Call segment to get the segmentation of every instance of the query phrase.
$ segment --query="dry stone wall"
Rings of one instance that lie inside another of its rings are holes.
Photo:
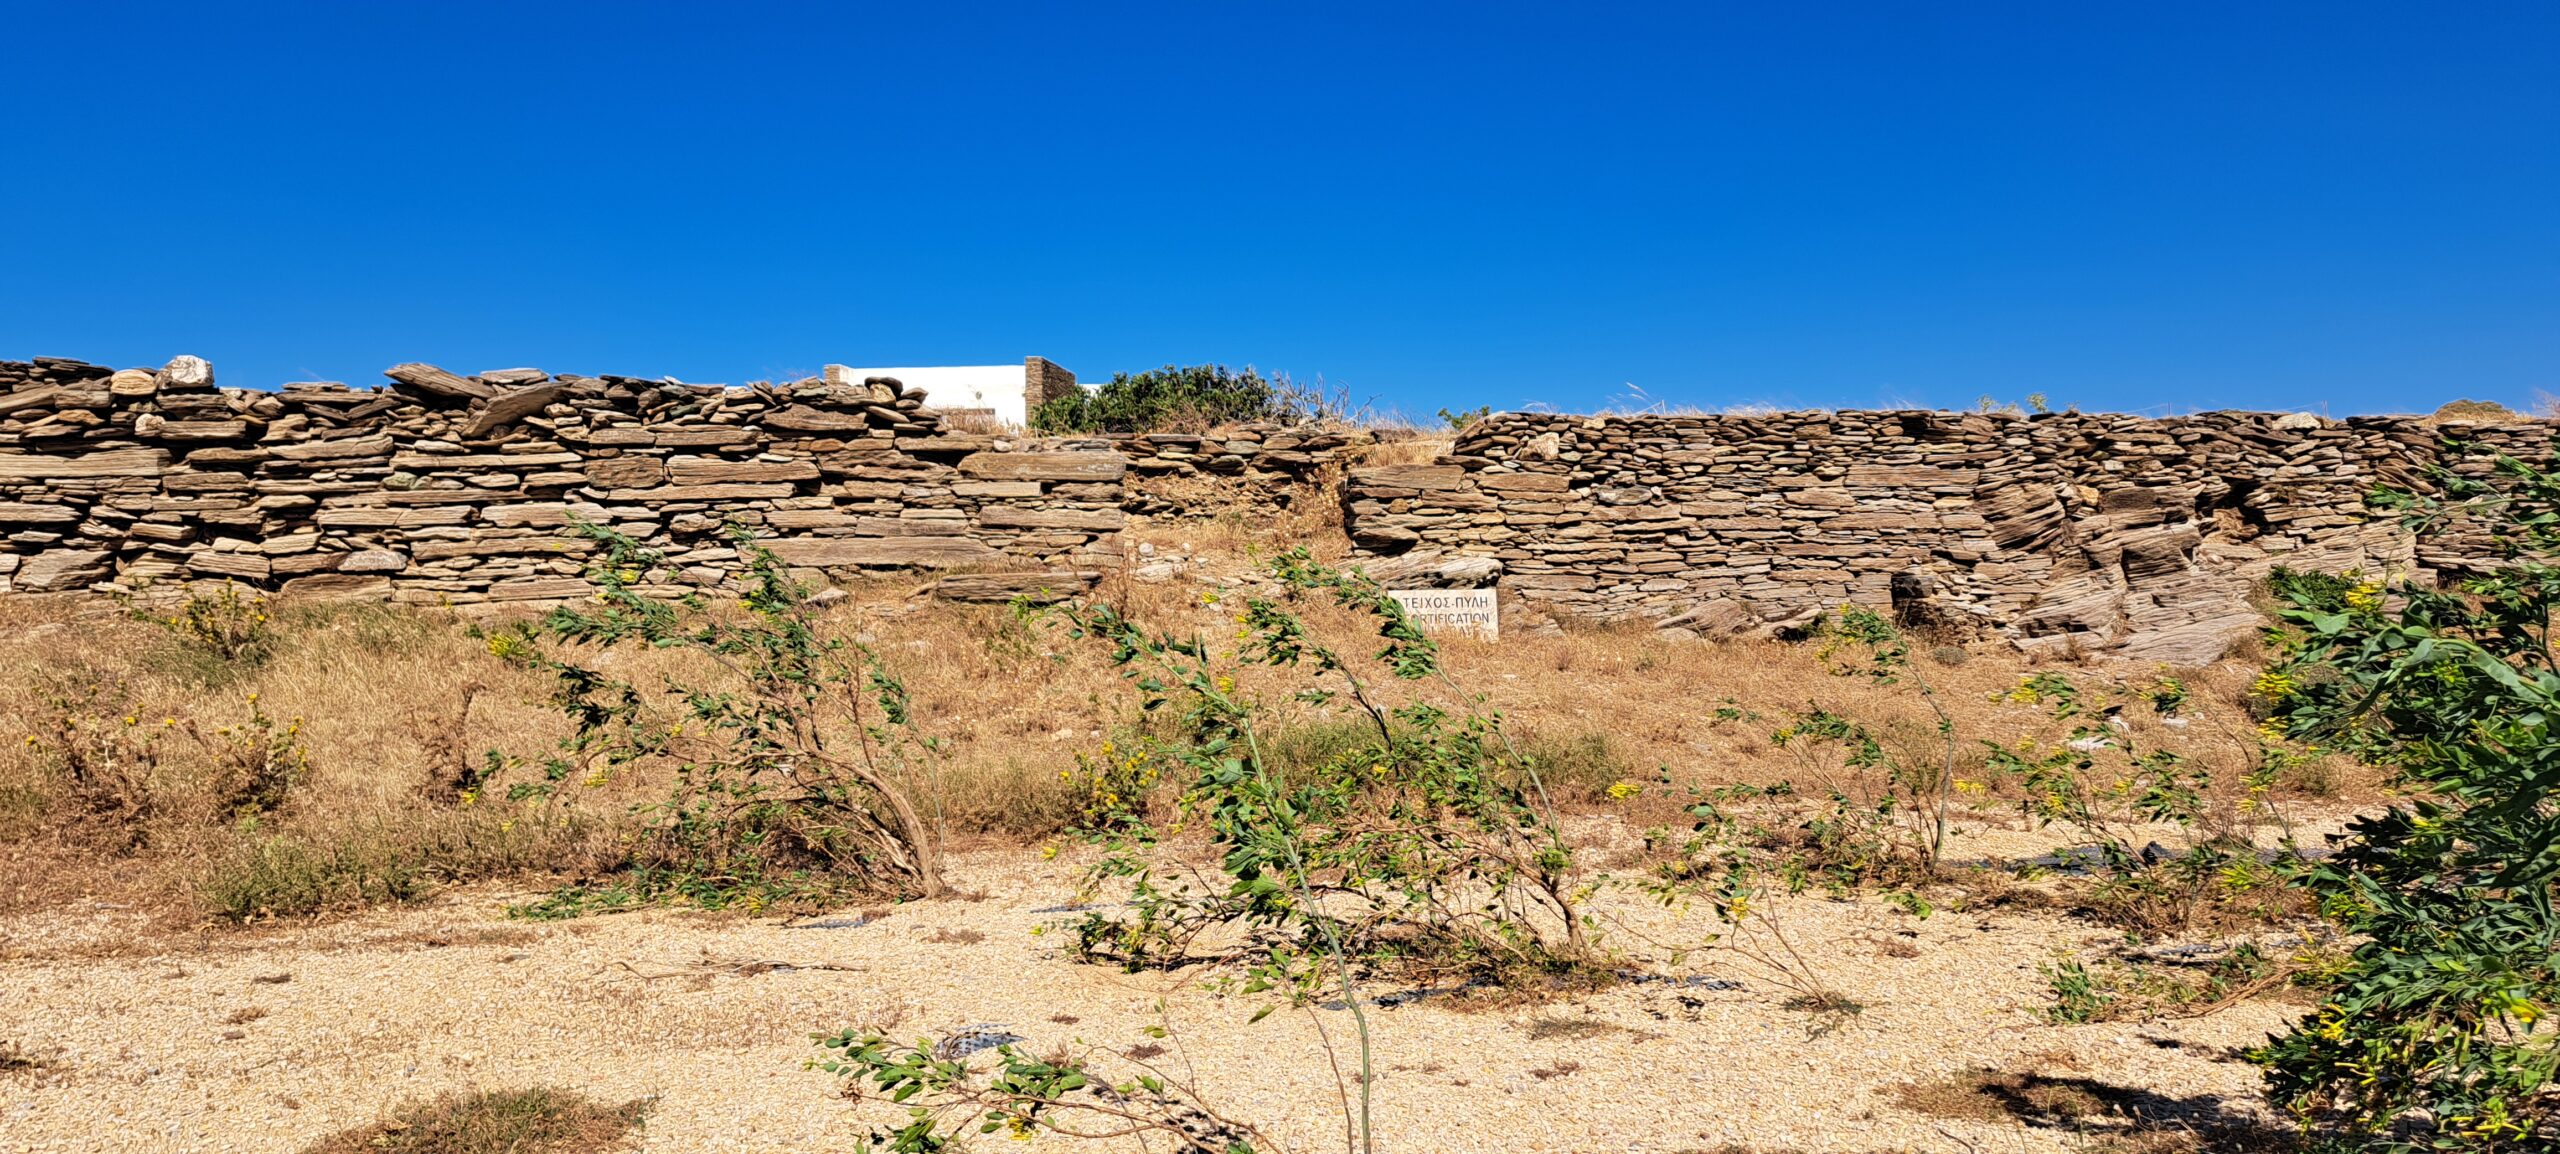
[[[275,391],[220,388],[203,360],[183,356],[160,368],[119,370],[58,358],[0,363],[0,592],[51,593],[229,580],[281,591],[458,603],[575,598],[592,543],[567,531],[574,518],[612,526],[669,558],[652,582],[670,589],[721,582],[738,564],[726,527],[742,524],[789,563],[812,571],[952,569],[951,595],[998,597],[1078,586],[1117,562],[1128,514],[1179,515],[1199,503],[1284,502],[1368,450],[1371,431],[1251,425],[1209,433],[1034,439],[961,431],[898,382],[847,375],[739,388],[517,369],[462,376],[425,364],[394,365],[381,387],[294,383]],[[2442,577],[2493,555],[2473,536],[2414,536],[2363,505],[2376,484],[2423,485],[2432,466],[2484,473],[2495,455],[2546,456],[2553,425],[2237,413],[2158,419],[2106,415],[1811,412],[1714,416],[1497,414],[1474,423],[1436,463],[1352,468],[1341,493],[1346,528],[1373,571],[1406,585],[1498,585],[1514,606],[1710,635],[1780,630],[1844,602],[1870,605],[2043,649],[2079,649],[2176,662],[2206,661],[2256,621],[2250,587],[2274,566]]]
[[[1358,549],[1405,574],[1462,573],[1493,581],[1521,603],[1579,617],[1636,620],[1708,635],[1779,629],[1850,602],[2009,637],[2025,648],[2100,651],[2183,664],[2208,661],[2259,620],[2249,601],[2253,583],[2274,567],[2439,576],[2490,556],[2486,541],[2416,536],[2364,507],[2376,484],[2424,485],[2430,464],[2484,473],[2498,452],[2536,459],[2548,453],[2553,426],[2540,420],[2480,426],[2393,416],[2328,420],[2306,414],[2214,413],[2160,420],[2116,415],[1808,412],[1765,415],[1627,416],[1494,415],[1472,424],[1436,464],[1354,469],[1344,494],[1347,527]]]
[[[1073,575],[1116,559],[1127,458],[1099,444],[1069,445],[954,432],[895,380],[829,378],[737,388],[517,369],[462,376],[420,363],[392,367],[384,387],[297,383],[275,391],[218,388],[205,361],[183,356],[158,369],[119,370],[58,358],[0,363],[0,589],[45,593],[220,578],[289,591],[459,603],[559,599],[587,592],[579,576],[592,543],[564,532],[573,517],[609,525],[666,553],[669,565],[652,580],[670,586],[716,583],[737,566],[725,525],[744,524],[787,562],[814,570],[946,568]]]

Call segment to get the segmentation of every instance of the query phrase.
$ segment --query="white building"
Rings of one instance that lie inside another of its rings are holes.
[[[984,410],[1006,426],[1027,427],[1030,410],[1045,400],[1077,386],[1073,373],[1035,355],[1019,365],[860,367],[844,370],[845,380],[858,381],[873,377],[894,378],[906,386],[923,391],[929,408],[945,411]]]

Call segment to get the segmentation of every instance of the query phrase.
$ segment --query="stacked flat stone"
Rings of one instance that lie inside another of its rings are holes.
[[[1247,422],[1205,434],[1144,433],[1106,434],[1096,440],[1127,457],[1140,476],[1225,476],[1256,483],[1292,483],[1312,480],[1322,469],[1341,460],[1348,449],[1376,443],[1375,431],[1315,424],[1286,425],[1275,422]]]
[[[2251,601],[2254,582],[2276,566],[2432,579],[2478,565],[2496,554],[2474,530],[2414,535],[2364,504],[2377,485],[2428,488],[2433,467],[2484,475],[2500,453],[2538,461],[2549,453],[2552,423],[2471,424],[2415,418],[2219,412],[2158,419],[2106,414],[2003,414],[1918,411],[1675,416],[1494,415],[1472,424],[1438,463],[1353,470],[1345,492],[1346,526],[1360,552],[1372,556],[1493,558],[1500,587],[1529,604],[1584,618],[1644,620],[1698,634],[1772,632],[1844,603],[1898,610],[2012,638],[2027,649],[2100,651],[2188,665],[2210,660],[2261,619]]]
[[[1322,483],[1331,470],[1383,439],[1380,431],[1320,422],[1297,423],[1247,422],[1202,434],[1105,434],[1087,443],[1117,452],[1128,459],[1132,475],[1125,510],[1148,516],[1185,516],[1220,513],[1241,506],[1285,506],[1297,495],[1291,490]]]
[[[1081,567],[1115,559],[1126,461],[1116,452],[949,432],[917,391],[885,378],[828,377],[742,388],[513,369],[463,376],[420,363],[392,367],[387,385],[358,390],[336,382],[295,383],[274,391],[217,388],[205,361],[181,356],[159,370],[119,370],[56,358],[0,363],[0,577],[9,592],[55,592],[222,578],[277,590],[457,603],[580,597],[589,541],[563,533],[572,517],[610,526],[667,554],[667,567],[649,578],[670,587],[718,583],[737,569],[726,526],[745,525],[787,562],[813,570]]]

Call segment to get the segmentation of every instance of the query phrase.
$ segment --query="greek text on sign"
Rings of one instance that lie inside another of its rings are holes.
[[[1449,630],[1465,632],[1490,640],[1498,637],[1498,617],[1496,591],[1492,589],[1421,589],[1417,590],[1390,590],[1389,595],[1397,601],[1417,624],[1427,630]]]

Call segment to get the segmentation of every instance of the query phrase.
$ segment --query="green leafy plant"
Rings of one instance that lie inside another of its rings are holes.
[[[1041,1132],[1075,1139],[1136,1141],[1147,1149],[1168,1148],[1186,1154],[1253,1154],[1278,1148],[1255,1128],[1213,1111],[1193,1085],[1144,1060],[1126,1059],[1134,1072],[1115,1080],[1097,1073],[1092,1048],[1036,1056],[1011,1043],[996,1045],[990,1069],[976,1070],[962,1047],[922,1040],[901,1044],[880,1030],[857,1029],[816,1037],[823,1053],[811,1066],[839,1076],[845,1097],[905,1105],[908,1119],[900,1127],[873,1131],[870,1146],[900,1154],[929,1154],[958,1149],[969,1132],[1027,1139]]]
[[[1338,947],[1365,966],[1418,976],[1494,980],[1516,967],[1543,973],[1574,969],[1588,953],[1569,852],[1545,802],[1541,766],[1506,740],[1497,714],[1453,713],[1423,700],[1391,705],[1358,664],[1322,641],[1281,601],[1246,597],[1238,607],[1232,661],[1296,675],[1295,702],[1319,707],[1346,704],[1369,726],[1366,738],[1284,775],[1265,739],[1270,705],[1238,689],[1235,676],[1205,641],[1154,634],[1105,606],[1065,605],[1058,616],[1076,634],[1110,646],[1149,715],[1175,713],[1170,736],[1121,756],[1166,767],[1183,780],[1178,815],[1206,827],[1229,881],[1224,890],[1202,890],[1157,872],[1142,853],[1160,834],[1137,821],[1098,832],[1106,851],[1090,881],[1131,886],[1131,914],[1091,914],[1076,928],[1081,953],[1135,967],[1180,964],[1195,939],[1210,927],[1232,925],[1264,931],[1258,988],[1286,987],[1308,996],[1333,989],[1312,964]],[[1378,671],[1397,681],[1419,681],[1439,673],[1437,650],[1384,591],[1363,577],[1313,564],[1301,550],[1282,555],[1270,570],[1295,595],[1320,594],[1372,618],[1385,645],[1373,658]]]
[[[2289,955],[2272,954],[2255,943],[2245,941],[2224,950],[2213,951],[2196,961],[2130,955],[2091,966],[2070,957],[2040,966],[2051,1002],[2042,1015],[2055,1024],[2086,1024],[2104,1021],[2199,1017],[2275,989],[2321,986],[2331,954],[2319,947],[2307,947]]]
[[[2101,879],[2086,895],[2090,911],[2137,934],[2155,937],[2207,925],[2253,924],[2299,916],[2305,904],[2277,866],[2263,859],[2248,826],[2273,820],[2285,834],[2274,857],[2278,864],[2298,860],[2287,825],[2269,795],[2282,771],[2302,756],[2266,734],[2249,733],[2242,746],[2255,762],[2240,775],[2241,795],[2217,790],[2204,766],[2169,748],[2140,749],[2116,718],[2117,708],[2058,673],[2042,673],[1999,695],[2001,700],[2042,706],[2053,723],[2072,727],[2059,740],[1983,743],[1989,772],[2012,783],[2023,795],[2019,807],[2033,824],[2069,826],[2090,843]],[[2176,846],[2156,846],[2143,831],[2157,823],[2177,826]],[[2156,683],[2137,691],[2156,704],[2164,690]]]
[[[325,842],[288,834],[261,834],[250,824],[198,883],[198,893],[212,914],[233,922],[308,916],[336,908],[404,903],[425,898],[441,875],[419,847],[384,838],[355,838]]]
[[[2179,678],[2164,674],[2139,688],[2141,695],[2161,718],[2174,717],[2191,698],[2190,688]]]
[[[2086,1024],[2107,1020],[2117,999],[2103,990],[2086,966],[2076,959],[2063,959],[2053,963],[2039,965],[2038,971],[2047,981],[2049,996],[2053,1003],[2042,1012],[2046,1020],[2058,1024]]]
[[[2552,612],[2560,602],[2560,480],[2550,469],[2502,458],[2487,482],[2440,474],[2441,496],[2377,493],[2373,502],[2424,523],[2465,523],[2504,550],[2498,567],[2443,590],[2363,581],[2344,589],[2307,584],[2286,591],[2287,647],[2260,686],[2271,691],[2277,724],[2388,766],[2415,797],[2351,823],[2334,856],[2307,869],[2304,880],[2328,914],[2361,940],[2319,1009],[2251,1057],[2265,1066],[2274,1097],[2307,1120],[2338,1124],[2371,1150],[2526,1151],[2560,1147],[2560,1037],[2551,1014],[2560,1003],[2560,918],[2554,918],[2555,883],[2560,881],[2560,663],[2551,644]]]
[[[1468,428],[1491,414],[1491,406],[1478,406],[1471,409],[1452,410],[1444,407],[1438,410],[1437,414],[1448,428],[1454,432],[1463,432]]]
[[[1232,649],[1149,629],[1106,605],[1070,603],[1051,610],[1067,633],[1107,648],[1153,723],[1141,758],[1180,784],[1167,829],[1127,814],[1087,835],[1104,851],[1086,876],[1088,891],[1124,886],[1130,898],[1121,912],[1090,912],[1071,927],[1078,956],[1134,969],[1223,960],[1242,971],[1221,984],[1237,993],[1279,995],[1256,1019],[1285,1003],[1310,1009],[1330,998],[1350,1014],[1358,1043],[1357,1106],[1346,1100],[1347,1137],[1368,1148],[1374,1068],[1360,982],[1365,975],[1520,988],[1607,980],[1588,936],[1574,861],[1548,802],[1540,762],[1507,739],[1498,712],[1452,711],[1426,700],[1389,701],[1384,687],[1447,680],[1435,647],[1391,596],[1364,576],[1317,565],[1302,548],[1279,555],[1268,568],[1284,592],[1219,604],[1232,611]],[[1266,740],[1284,703],[1305,710],[1344,709],[1367,727],[1359,740],[1327,740],[1324,753],[1285,766]],[[1382,646],[1365,662],[1345,655],[1314,633],[1291,605],[1320,598],[1366,618]],[[1154,846],[1186,826],[1207,834],[1222,880],[1159,866]],[[1238,673],[1255,668],[1283,683],[1278,701],[1239,687]],[[1194,948],[1211,929],[1232,945],[1204,958]]]
[[[1830,778],[1830,808],[1805,826],[1823,866],[1861,875],[1899,860],[1912,862],[1922,876],[1934,873],[1942,855],[1956,775],[1958,745],[1953,721],[1931,685],[1912,662],[1909,642],[1894,624],[1873,610],[1851,605],[1826,618],[1819,628],[1819,657],[1835,675],[1860,678],[1884,686],[1909,686],[1934,714],[1934,735],[1919,757],[1886,741],[1863,722],[1816,705],[1796,714],[1791,723],[1772,734],[1772,742],[1797,754],[1809,775]],[[1828,772],[1831,756],[1837,757],[1838,772]]]
[[[947,892],[940,865],[940,837],[917,802],[929,786],[939,742],[918,732],[908,692],[867,645],[821,634],[807,591],[743,528],[731,535],[744,566],[743,594],[732,612],[696,594],[673,602],[649,597],[634,587],[664,560],[609,528],[577,522],[570,530],[603,546],[588,575],[598,591],[589,603],[555,609],[539,621],[484,634],[494,654],[550,674],[574,732],[506,791],[513,801],[539,800],[574,782],[598,786],[645,760],[671,766],[675,782],[666,798],[640,807],[647,828],[620,881],[565,895],[533,912],[560,914],[592,896],[597,907],[674,898],[710,906],[763,903],[804,893],[860,892],[934,898]],[[684,651],[706,660],[721,676],[699,683],[669,677],[656,693],[603,672],[585,654],[615,644]]]
[[[1077,389],[1044,402],[1030,415],[1033,428],[1054,432],[1146,432],[1204,428],[1250,420],[1300,421],[1318,416],[1322,405],[1284,380],[1266,378],[1250,368],[1234,373],[1222,365],[1168,366],[1135,374],[1119,373],[1097,390]]]

